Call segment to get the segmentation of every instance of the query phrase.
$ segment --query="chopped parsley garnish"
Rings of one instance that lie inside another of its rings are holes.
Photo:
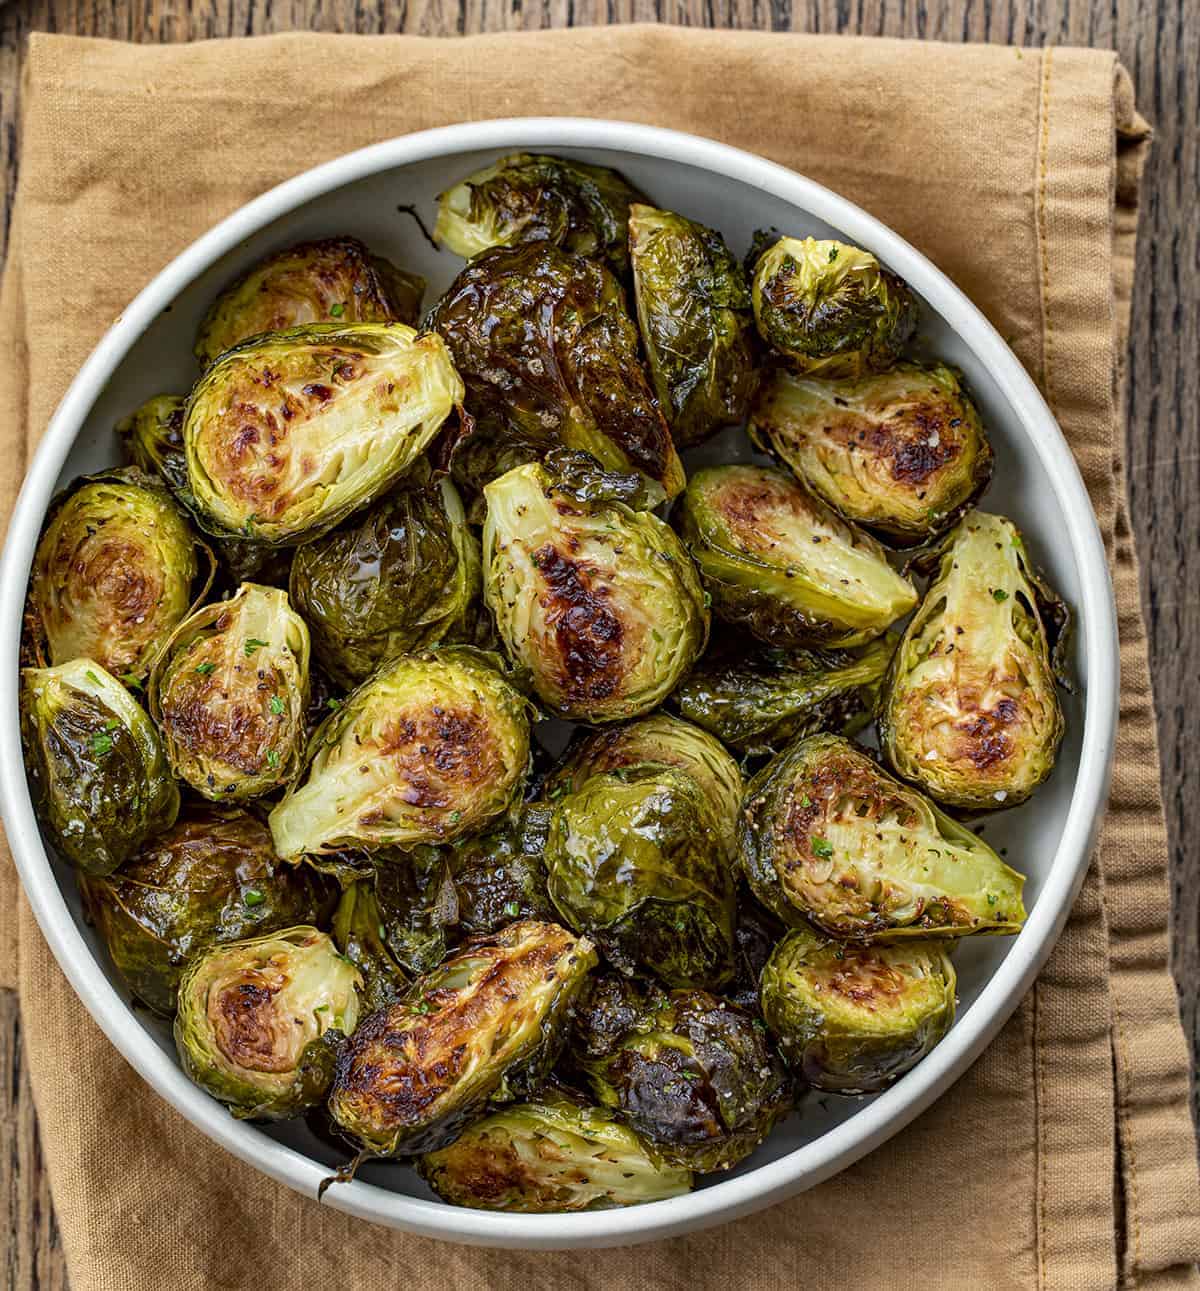
[[[519,905],[517,901],[513,900],[506,903],[503,908],[503,913],[510,918],[516,918],[519,913]]]
[[[281,715],[284,711],[284,703],[282,699],[279,695],[272,695],[269,704],[270,712],[275,715]]]
[[[215,664],[211,662],[205,662],[196,666],[194,670],[198,675],[206,676],[212,673],[215,669]]]
[[[106,732],[95,732],[91,739],[91,749],[93,756],[99,757],[105,755],[110,752],[113,746],[113,741],[111,735]]]
[[[248,638],[244,644],[244,651],[246,656],[250,658],[258,649],[268,646],[268,642],[254,638]]]
[[[833,847],[824,837],[814,836],[810,840],[811,850],[817,856],[823,858],[830,858],[833,854]]]
[[[243,896],[244,904],[251,907],[255,907],[262,904],[265,900],[264,894],[258,889],[251,888],[244,891]]]
[[[269,768],[274,769],[278,767],[279,763],[279,754],[277,750],[272,749],[267,752],[266,760]]]
[[[998,603],[1002,603],[1008,599],[1008,593],[1002,589],[997,588],[993,590],[992,595],[994,600]]]
[[[343,303],[339,302],[330,307],[330,315],[335,318],[341,318],[344,312],[344,307]]]

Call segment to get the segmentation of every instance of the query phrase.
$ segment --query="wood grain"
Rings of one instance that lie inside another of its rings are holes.
[[[6,244],[12,197],[19,170],[20,76],[25,38],[30,31],[52,31],[144,42],[171,42],[302,29],[335,32],[440,34],[658,20],[688,25],[882,35],[953,41],[991,41],[1036,46],[1051,42],[1116,48],[1134,77],[1140,107],[1156,124],[1157,140],[1146,178],[1129,367],[1129,485],[1142,569],[1163,763],[1163,787],[1172,852],[1175,970],[1193,1055],[1200,1055],[1200,768],[1192,740],[1197,718],[1187,719],[1200,676],[1200,176],[1200,5],[1195,0],[12,0],[0,9],[0,162],[6,198],[0,223],[0,249]],[[68,1283],[38,1145],[36,1118],[23,1065],[15,1001],[0,992],[0,1233],[10,1240],[2,1271],[10,1291],[57,1291]]]

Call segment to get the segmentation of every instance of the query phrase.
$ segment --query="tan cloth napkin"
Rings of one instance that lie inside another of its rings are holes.
[[[1189,1265],[1200,1257],[1200,1198],[1186,1098],[1186,1059],[1167,962],[1166,856],[1151,694],[1123,481],[1117,397],[1132,285],[1137,186],[1148,131],[1134,111],[1130,83],[1110,53],[629,28],[454,40],[301,36],[158,48],[35,36],[30,50],[20,191],[12,256],[0,306],[0,370],[6,389],[0,504],[10,505],[26,458],[77,366],[127,300],[194,236],[268,186],[349,149],[419,128],[493,116],[567,113],[632,119],[715,136],[807,173],[867,207],[923,249],[982,307],[1043,386],[1078,458],[1108,544],[1120,611],[1124,682],[1116,773],[1107,828],[1071,921],[1042,978],[985,1056],[934,1108],[882,1149],[826,1185],[750,1220],[655,1246],[604,1252],[523,1254],[474,1251],[378,1229],[301,1199],[222,1153],[149,1092],[94,1027],[59,973],[6,873],[1,943],[20,991],[27,1049],[57,1212],[75,1289],[422,1288],[830,1288],[1089,1288],[1195,1286]]]

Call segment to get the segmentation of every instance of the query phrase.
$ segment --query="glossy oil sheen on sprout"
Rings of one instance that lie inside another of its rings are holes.
[[[364,323],[348,326],[321,324],[255,337],[225,353],[206,372],[190,396],[183,431],[190,487],[199,513],[214,533],[288,545],[318,536],[387,490],[425,450],[463,395],[462,383],[440,338],[397,323]]]
[[[681,492],[684,470],[640,359],[637,328],[627,313],[621,284],[602,263],[570,255],[545,241],[486,251],[466,266],[430,314],[430,325],[443,336],[466,385],[467,409],[477,421],[476,431],[455,449],[454,475],[477,490],[510,466],[542,458],[548,449],[563,447],[589,453],[608,469],[637,472],[660,485],[669,498]]]
[[[520,921],[492,936],[471,940],[430,973],[416,980],[401,1001],[366,1018],[341,1053],[328,1107],[336,1125],[354,1144],[377,1156],[411,1155],[436,1149],[453,1139],[468,1120],[484,1111],[490,1101],[507,1101],[532,1091],[544,1079],[564,1043],[572,1003],[597,957],[590,943],[553,923]]]

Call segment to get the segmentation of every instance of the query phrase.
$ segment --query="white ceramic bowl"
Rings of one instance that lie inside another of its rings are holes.
[[[305,173],[251,202],[188,248],[132,302],[80,370],[44,435],[16,505],[0,572],[0,795],[9,842],[35,915],[68,979],[104,1032],[151,1086],[213,1140],[279,1181],[313,1197],[335,1157],[301,1122],[264,1130],[237,1121],[181,1074],[166,1026],[132,1009],[92,931],[83,924],[71,871],[43,847],[22,769],[17,696],[18,641],[28,572],[47,503],[61,483],[119,460],[113,423],[153,393],[187,389],[196,375],[190,352],[196,324],[214,293],[261,255],[301,239],[348,232],[429,279],[431,301],[446,287],[462,262],[432,249],[397,205],[413,203],[431,217],[437,192],[495,156],[518,149],[556,151],[617,167],[656,201],[721,229],[734,249],[744,248],[757,227],[841,238],[866,246],[910,284],[923,301],[922,334],[932,349],[964,371],[996,446],[997,471],[985,505],[1014,517],[1078,618],[1074,664],[1081,686],[1066,701],[1068,731],[1054,776],[1030,804],[989,821],[987,835],[1028,878],[1029,919],[1019,937],[974,939],[958,955],[961,1006],[955,1026],[938,1048],[892,1088],[871,1099],[812,1099],[739,1170],[707,1180],[690,1195],[628,1209],[559,1216],[502,1215],[450,1207],[437,1201],[411,1170],[391,1163],[367,1164],[354,1182],[329,1188],[324,1201],[366,1219],[455,1241],[528,1248],[602,1246],[660,1238],[739,1217],[819,1183],[880,1144],[936,1099],[975,1059],[1009,1016],[1051,950],[1081,882],[1104,807],[1114,738],[1118,679],[1114,607],[1102,544],[1079,473],[1052,415],[1016,358],[971,302],[921,254],[865,212],[809,180],[747,153],[683,134],[623,123],[568,119],[524,119],[462,125],[411,135],[361,150]]]

